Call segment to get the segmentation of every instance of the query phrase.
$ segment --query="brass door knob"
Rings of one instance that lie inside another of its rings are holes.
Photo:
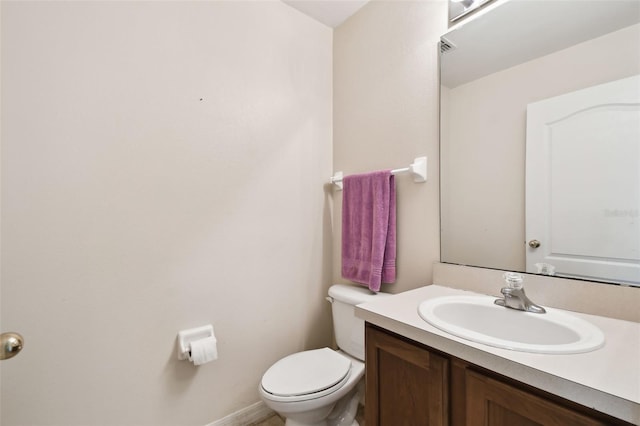
[[[12,332],[9,332],[0,334],[0,360],[3,360],[11,358],[18,354],[22,349],[24,345],[24,339],[20,334]]]
[[[541,245],[540,241],[533,239],[535,240],[530,240],[528,243],[529,247],[533,248],[537,248]]]

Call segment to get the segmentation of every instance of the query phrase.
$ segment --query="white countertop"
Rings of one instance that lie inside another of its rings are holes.
[[[435,285],[431,285],[356,306],[356,315],[368,322],[459,358],[564,398],[635,424],[640,424],[640,323],[625,321],[574,312],[570,314],[593,323],[604,332],[606,341],[603,348],[588,353],[555,355],[526,353],[492,347],[453,336],[430,325],[418,315],[418,305],[426,299],[443,296],[477,294],[471,292]]]

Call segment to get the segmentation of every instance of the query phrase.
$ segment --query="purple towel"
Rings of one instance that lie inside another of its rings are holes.
[[[396,267],[396,215],[395,180],[390,170],[363,174],[347,176],[343,180],[342,235],[342,277],[367,286],[374,292],[378,292],[382,283],[395,283]]]

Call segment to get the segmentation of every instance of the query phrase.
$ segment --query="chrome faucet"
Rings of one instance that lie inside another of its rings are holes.
[[[547,312],[544,308],[532,302],[526,295],[522,283],[523,279],[521,275],[516,273],[507,272],[503,276],[508,286],[502,288],[500,292],[504,295],[504,299],[497,299],[493,302],[497,305],[513,309],[534,313],[543,313]]]

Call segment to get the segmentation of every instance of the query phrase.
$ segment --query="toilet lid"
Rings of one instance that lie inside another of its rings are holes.
[[[351,366],[351,360],[328,348],[324,348],[296,353],[288,356],[280,360],[267,370],[262,379],[262,386],[265,391],[277,396],[298,396],[316,393],[334,386],[342,381],[349,373]]]

